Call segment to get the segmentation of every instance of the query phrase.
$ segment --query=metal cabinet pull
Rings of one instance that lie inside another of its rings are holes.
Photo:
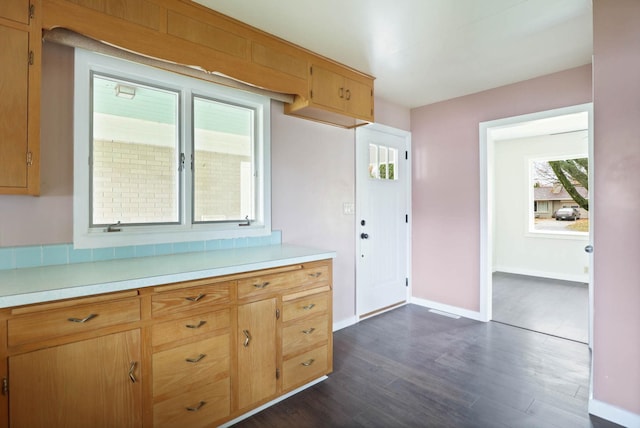
[[[245,339],[243,345],[244,347],[248,347],[251,340],[251,336],[249,331],[247,330],[243,330],[243,334],[245,335]]]
[[[84,318],[68,318],[68,321],[72,322],[81,323],[85,323],[90,320],[98,316],[98,314],[90,314]]]
[[[138,362],[132,361],[130,364],[128,375],[132,383],[136,383],[137,380],[134,373],[137,363]]]
[[[317,278],[321,276],[322,274],[322,272],[317,272],[313,273],[309,273],[308,275],[313,278]]]
[[[301,365],[306,367],[311,366],[314,362],[315,360],[313,359],[311,359],[307,361],[301,363]]]
[[[206,324],[206,321],[202,320],[196,325],[189,324],[185,325],[186,328],[193,329],[198,329],[201,327],[205,324]]]
[[[312,304],[307,305],[302,307],[303,310],[309,310],[313,309],[316,305],[312,303]]]
[[[314,332],[315,330],[315,328],[308,328],[310,329],[302,330],[302,333],[308,335]]]
[[[350,100],[351,98],[351,92],[348,88],[346,91],[346,100]]]
[[[206,296],[206,294],[201,293],[197,295],[199,296],[193,297],[186,297],[185,299],[189,301],[196,302],[197,302]]]
[[[269,285],[271,283],[269,282],[264,282],[260,284],[253,284],[254,287],[259,289],[263,289]]]
[[[339,89],[339,98],[344,98],[344,89],[345,88],[341,87]]]
[[[191,363],[196,363],[200,361],[207,356],[205,355],[207,354],[200,354],[198,357],[194,358],[188,358],[184,361]]]
[[[186,407],[186,410],[192,412],[196,412],[200,410],[206,403],[205,401],[200,401],[197,406],[193,407]]]

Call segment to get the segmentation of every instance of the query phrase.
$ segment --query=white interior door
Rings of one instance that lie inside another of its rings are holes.
[[[409,235],[410,182],[411,178],[410,163],[408,156],[410,145],[410,136],[408,132],[375,124],[356,129],[356,226],[357,254],[356,273],[357,315],[362,318],[406,302],[408,297]]]

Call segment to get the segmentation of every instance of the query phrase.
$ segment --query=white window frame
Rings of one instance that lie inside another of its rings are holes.
[[[124,60],[80,49],[75,49],[74,84],[74,239],[74,248],[97,248],[251,237],[271,235],[270,99],[264,96],[241,91]],[[180,205],[180,224],[128,226],[122,226],[120,232],[107,232],[105,227],[90,227],[90,167],[89,162],[91,141],[90,92],[92,71],[127,80],[131,80],[180,91],[180,115],[179,132],[181,143],[180,151],[186,154],[185,167],[179,174],[181,196]],[[193,123],[191,111],[192,96],[210,98],[254,109],[256,118],[254,133],[255,143],[255,217],[248,226],[239,226],[239,222],[192,223],[193,191],[193,173],[190,167],[189,157],[193,146],[192,141]]]

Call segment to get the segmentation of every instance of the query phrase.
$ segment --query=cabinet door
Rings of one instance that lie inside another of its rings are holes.
[[[139,330],[133,330],[9,357],[10,405],[10,426],[15,428],[24,427],[84,427],[141,427],[141,389],[139,364],[141,356]]]
[[[27,137],[28,125],[27,121],[28,107],[28,89],[29,67],[28,61],[29,49],[29,32],[0,25],[0,38],[2,45],[0,52],[0,112],[0,187],[27,188],[27,156],[28,148]]]
[[[0,16],[20,23],[27,24],[29,23],[29,6],[30,8],[29,0],[2,0],[0,3]]]
[[[312,91],[311,98],[314,104],[320,105],[343,111],[345,102],[345,80],[343,76],[317,66],[313,66],[311,79],[312,87]]]
[[[276,376],[277,360],[276,337],[276,299],[272,298],[238,306],[238,403],[240,409],[272,396],[276,393]]]
[[[345,96],[346,100],[346,109],[349,114],[367,120],[373,120],[373,102],[372,87],[353,80],[347,79],[345,84],[346,90]]]

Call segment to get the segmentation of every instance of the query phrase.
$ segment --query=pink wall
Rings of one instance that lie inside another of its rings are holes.
[[[594,278],[595,305],[594,352],[594,398],[640,415],[640,222],[640,108],[640,3],[636,0],[594,0],[594,145],[595,173]]]
[[[413,262],[413,293],[415,297],[474,311],[479,311],[479,250],[480,246],[479,193],[479,123],[485,121],[591,102],[591,65],[577,68],[479,93],[413,109],[411,115],[413,162],[412,200],[413,208],[413,233],[412,240]]]
[[[73,147],[73,109],[72,105],[73,89],[73,50],[58,45],[47,43],[43,53],[42,103],[41,126],[41,197],[0,195],[0,247],[63,243],[72,242]]]

